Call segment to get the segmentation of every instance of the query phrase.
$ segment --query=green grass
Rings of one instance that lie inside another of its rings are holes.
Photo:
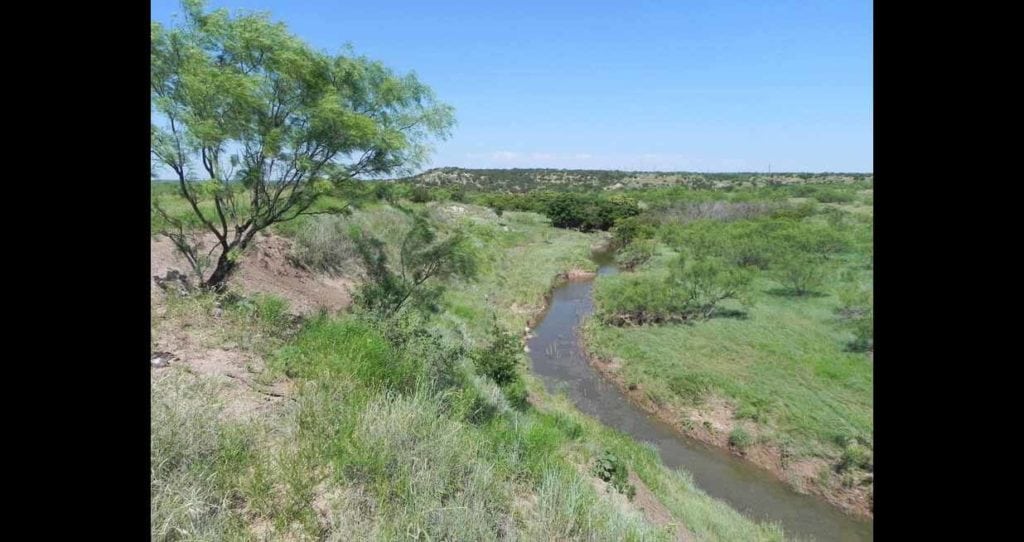
[[[714,318],[691,325],[673,325],[626,328],[600,325],[595,319],[585,326],[590,347],[600,356],[624,359],[623,375],[627,380],[638,382],[653,395],[689,404],[710,392],[733,399],[740,414],[761,421],[781,439],[791,439],[804,453],[834,458],[837,439],[852,437],[872,443],[873,369],[865,354],[846,352],[844,346],[852,336],[836,327],[834,312],[837,302],[835,296],[793,298],[764,294],[748,311],[745,318]],[[778,287],[765,279],[757,284],[762,292]]]
[[[524,371],[530,392],[543,400],[542,408],[513,409],[493,381],[475,375],[469,353],[474,345],[487,344],[493,313],[501,325],[518,332],[541,303],[556,274],[574,267],[593,268],[586,256],[598,236],[551,229],[540,215],[508,212],[500,219],[484,209],[463,204],[466,211],[453,216],[437,204],[426,204],[436,220],[471,234],[484,262],[475,281],[450,284],[445,300],[447,310],[429,319],[386,323],[357,315],[311,318],[298,331],[288,329],[281,300],[266,296],[225,304],[223,317],[211,317],[216,300],[208,294],[168,301],[166,322],[154,324],[154,333],[175,322],[199,328],[208,347],[246,348],[269,361],[258,381],[288,378],[295,383],[293,396],[275,409],[243,421],[224,415],[225,385],[172,367],[154,379],[152,393],[152,533],[154,539],[243,540],[248,539],[423,540],[672,540],[670,529],[653,526],[635,511],[621,507],[595,489],[589,466],[606,451],[611,451],[654,492],[675,517],[702,540],[782,540],[780,528],[751,521],[700,491],[686,474],[666,468],[653,450],[578,413],[566,398],[547,395],[539,381]],[[401,238],[397,211],[376,205],[351,217],[392,244]]]
[[[840,303],[837,293],[851,285],[871,289],[871,215],[862,213],[858,203],[828,204],[801,220],[845,239],[841,252],[834,254],[824,269],[822,284],[807,295],[791,296],[769,271],[757,271],[747,306],[727,300],[719,317],[686,323],[631,327],[608,326],[595,317],[584,326],[589,348],[600,357],[622,359],[622,376],[626,381],[638,383],[656,403],[684,410],[699,406],[712,396],[725,397],[736,407],[735,417],[756,423],[758,436],[803,456],[814,456],[837,462],[851,438],[871,449],[873,440],[873,366],[867,353],[849,351],[853,336],[850,328],[841,323],[836,313]],[[665,277],[672,252],[664,250],[638,273],[655,277]],[[679,239],[679,250],[689,249],[685,227],[662,224],[668,239]],[[625,280],[624,276],[598,277],[595,294],[601,311],[601,295],[613,291],[602,286]],[[713,231],[737,227],[720,221],[705,226]]]
[[[484,333],[494,314],[503,326],[514,331],[521,330],[529,317],[544,308],[544,296],[555,282],[556,275],[574,268],[593,270],[597,267],[590,259],[591,245],[599,239],[596,235],[551,228],[547,219],[537,214],[510,211],[488,220],[460,219],[462,229],[471,234],[481,258],[481,273],[477,279],[456,284],[450,288],[446,296],[448,312],[445,316],[455,326],[465,325],[475,336]],[[475,206],[462,205],[472,210]]]

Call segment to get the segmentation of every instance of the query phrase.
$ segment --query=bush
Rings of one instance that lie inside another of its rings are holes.
[[[608,483],[619,492],[626,495],[631,501],[634,497],[636,491],[634,486],[628,482],[628,470],[624,462],[610,451],[606,450],[603,456],[597,459],[593,469],[593,474],[600,479]]]
[[[668,282],[671,287],[681,289],[685,294],[690,310],[700,317],[710,318],[721,302],[728,299],[736,299],[747,303],[747,290],[754,277],[749,270],[723,262],[718,259],[710,258],[698,260],[688,265],[685,258],[680,257],[674,262]]]
[[[486,348],[475,351],[472,357],[479,374],[489,377],[500,386],[505,386],[516,382],[519,378],[517,367],[522,349],[519,343],[519,339],[513,334],[503,329],[494,321],[492,328],[492,343]]]
[[[609,324],[621,326],[626,325],[639,325],[669,321],[682,321],[686,319],[689,307],[683,293],[677,289],[666,289],[665,281],[649,275],[616,275],[597,282],[594,295],[603,321]]]
[[[387,248],[383,242],[361,230],[353,230],[352,235],[356,250],[360,257],[367,276],[366,282],[358,288],[353,298],[355,305],[365,310],[386,316],[395,314],[408,303],[418,310],[438,311],[438,302],[443,292],[442,280],[452,277],[473,278],[477,270],[477,259],[471,244],[462,232],[455,232],[440,240],[437,231],[423,215],[413,215],[413,226],[405,235],[400,246],[400,264],[395,271],[388,262]]]
[[[613,245],[619,247],[627,246],[635,240],[652,239],[656,234],[655,223],[643,215],[628,217],[618,221],[612,229],[613,234],[612,241]]]
[[[856,284],[850,284],[840,289],[838,293],[840,304],[836,310],[842,326],[848,329],[853,333],[855,338],[848,346],[851,351],[860,352],[868,351],[873,348],[873,296],[870,289]]]
[[[802,296],[807,294],[824,283],[826,272],[825,262],[819,257],[802,253],[788,252],[780,255],[776,260],[773,266],[773,274],[776,280],[782,284],[791,293],[798,296]]]
[[[848,192],[835,189],[824,189],[826,190],[821,190],[813,196],[816,200],[822,203],[849,203],[855,200],[855,195]]]
[[[722,300],[733,299],[746,303],[748,290],[754,275],[749,270],[730,265],[717,259],[710,258],[689,262],[681,255],[672,264],[670,275],[664,280],[651,275],[610,277],[606,280],[599,282],[595,291],[595,298],[604,322],[614,325],[638,325],[671,321],[681,321],[712,317]]]
[[[871,452],[868,448],[855,442],[850,442],[844,449],[836,467],[837,472],[844,472],[856,468],[866,470],[870,472],[873,468]]]
[[[526,386],[522,379],[516,379],[516,380],[506,385],[503,390],[506,398],[511,406],[519,410],[525,410],[528,405],[528,394]]]
[[[649,239],[638,239],[619,250],[616,256],[616,261],[621,267],[631,270],[649,261],[655,253],[657,244],[656,241]]]
[[[416,186],[411,190],[410,200],[416,203],[424,203],[432,201],[432,196],[429,189],[425,187],[421,186]]]
[[[379,200],[391,202],[394,201],[394,190],[393,185],[379,180],[374,188],[374,196]]]
[[[688,253],[695,259],[718,257],[740,267],[753,267],[764,269],[769,266],[772,247],[770,233],[778,226],[770,221],[743,221],[724,224],[708,220],[703,220],[688,224],[684,227],[668,227],[662,231],[662,239],[679,251]]]
[[[752,436],[742,427],[736,427],[729,433],[729,444],[737,449],[744,450],[753,444],[754,440]]]
[[[311,220],[307,226],[297,230],[290,256],[294,262],[313,270],[333,274],[351,274],[357,265],[358,255],[348,230],[349,226],[347,221],[341,217],[329,216],[331,217],[314,217],[318,220]]]
[[[566,192],[558,195],[549,201],[545,208],[545,213],[552,222],[553,227],[576,229],[581,231],[608,230],[614,226],[617,221],[639,214],[640,210],[638,203],[631,198],[622,195],[604,196]]]

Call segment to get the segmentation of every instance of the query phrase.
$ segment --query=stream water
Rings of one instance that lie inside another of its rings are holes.
[[[639,441],[654,444],[667,467],[684,469],[692,474],[695,484],[709,495],[727,502],[738,511],[753,519],[780,522],[788,537],[823,541],[871,541],[873,536],[873,523],[846,515],[822,500],[798,493],[766,471],[723,450],[685,436],[632,403],[615,385],[605,380],[585,359],[578,338],[578,326],[592,311],[592,279],[570,281],[554,290],[547,310],[541,317],[528,344],[534,372],[542,378],[550,392],[564,391],[580,410],[609,426],[630,435]],[[601,275],[614,274],[618,270],[605,258],[599,261]]]

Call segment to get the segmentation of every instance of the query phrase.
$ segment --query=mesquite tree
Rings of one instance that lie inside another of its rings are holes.
[[[183,23],[170,29],[153,22],[151,28],[151,105],[153,113],[151,151],[155,164],[171,169],[177,178],[179,191],[191,211],[184,216],[170,212],[154,201],[154,210],[167,226],[160,232],[173,240],[202,280],[203,258],[192,234],[195,228],[212,233],[221,252],[205,286],[220,290],[256,233],[274,224],[315,212],[314,203],[338,181],[404,172],[421,164],[429,151],[428,139],[447,137],[454,121],[452,108],[435,100],[432,91],[413,75],[398,76],[380,63],[361,57],[321,53],[289,33],[283,24],[271,22],[266,14],[230,14],[223,9],[205,13],[202,0],[183,1]]]

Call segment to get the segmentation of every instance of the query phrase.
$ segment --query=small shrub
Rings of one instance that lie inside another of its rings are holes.
[[[667,322],[679,322],[712,317],[722,301],[733,299],[748,303],[747,292],[754,275],[750,270],[731,265],[718,259],[704,259],[689,263],[681,256],[672,264],[669,277],[661,279],[652,275],[614,277],[598,283],[595,293],[595,299],[604,322],[614,325],[638,325]]]
[[[815,480],[818,485],[822,487],[827,487],[830,485],[832,473],[830,469],[827,466],[823,465],[818,470],[816,474]]]
[[[855,442],[851,442],[845,447],[839,460],[836,466],[837,472],[845,472],[856,468],[869,471],[873,468],[871,453],[868,448]]]
[[[478,350],[473,354],[473,359],[479,373],[488,377],[500,386],[511,384],[519,379],[517,367],[521,350],[518,338],[513,334],[505,330],[495,321],[492,326],[492,343],[486,348]]]
[[[612,245],[620,247],[624,247],[637,240],[650,239],[654,237],[656,233],[655,223],[650,219],[645,219],[645,215],[642,215],[625,218],[619,221],[612,229]]]
[[[633,485],[628,483],[628,470],[624,462],[611,452],[606,450],[603,456],[597,459],[593,469],[593,474],[600,479],[610,484],[619,492],[626,495],[629,499],[633,499],[636,490]]]
[[[425,187],[421,186],[417,186],[412,189],[410,200],[416,203],[424,203],[432,201],[432,196],[430,190]]]
[[[848,350],[856,352],[864,352],[873,348],[873,295],[871,290],[859,285],[847,285],[839,290],[838,295],[840,304],[836,311],[842,326],[850,330],[854,335],[854,340],[847,345]]]
[[[753,436],[742,427],[737,427],[731,431],[729,435],[729,444],[737,449],[744,450],[753,444],[754,441]]]
[[[292,261],[313,270],[334,274],[345,274],[354,272],[358,258],[350,233],[347,221],[341,217],[331,216],[327,217],[319,217],[298,230],[295,236],[290,256]]]
[[[849,203],[855,200],[855,195],[849,192],[833,189],[826,189],[822,190],[819,190],[813,197],[818,201],[822,203]]]
[[[631,270],[646,263],[654,256],[656,249],[656,241],[648,239],[640,239],[629,244],[616,254],[616,261],[621,267]]]
[[[772,270],[774,278],[786,287],[788,292],[797,296],[803,296],[810,293],[824,283],[826,272],[825,262],[822,258],[804,253],[788,252],[777,258]]]

